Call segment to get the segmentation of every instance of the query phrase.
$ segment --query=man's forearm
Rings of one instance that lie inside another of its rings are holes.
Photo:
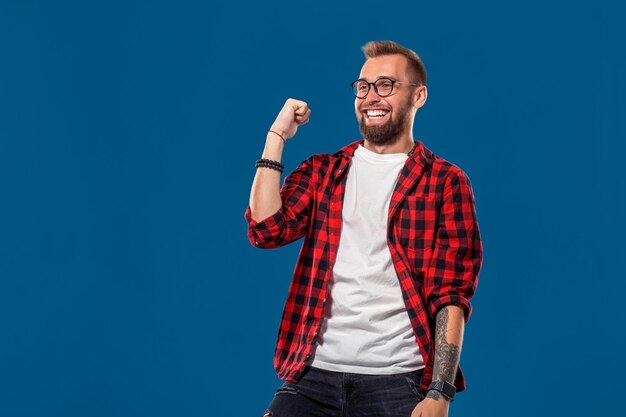
[[[262,158],[280,162],[285,142],[296,134],[298,127],[309,122],[310,110],[306,102],[290,98],[285,103],[267,135],[266,143]],[[258,168],[253,183],[250,198],[250,213],[253,220],[257,222],[275,214],[282,206],[280,191],[280,172],[273,169]]]
[[[272,169],[257,169],[252,186],[249,203],[253,220],[260,221],[274,214],[281,208],[282,204],[280,193],[280,172]],[[280,137],[274,133],[268,132],[267,138],[262,158],[280,162],[282,155],[284,144]]]
[[[455,306],[448,306],[441,309],[438,313],[436,319],[435,342],[435,354],[433,374],[433,381],[443,381],[453,384],[455,379],[460,357],[465,322],[463,310],[459,307]],[[441,398],[441,394],[431,389],[428,393],[429,398],[437,399]]]

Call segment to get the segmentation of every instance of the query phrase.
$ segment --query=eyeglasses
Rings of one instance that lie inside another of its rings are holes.
[[[374,86],[374,92],[381,97],[387,97],[393,92],[394,84],[403,84],[413,86],[420,86],[417,84],[405,83],[397,80],[389,79],[391,78],[382,77],[371,83],[363,79],[359,79],[351,83],[352,90],[354,95],[358,98],[365,98],[370,90],[370,86]]]

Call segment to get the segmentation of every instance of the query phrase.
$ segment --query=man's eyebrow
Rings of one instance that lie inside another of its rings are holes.
[[[382,74],[384,75],[380,75],[372,82],[374,82],[382,78],[388,78],[394,80],[396,80],[396,77],[388,75]],[[362,77],[357,80],[362,80],[369,81],[366,78]]]

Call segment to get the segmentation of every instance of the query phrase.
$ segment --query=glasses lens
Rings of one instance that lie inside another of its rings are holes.
[[[378,80],[377,80],[375,84],[376,90],[379,96],[383,97],[387,96],[391,94],[393,88],[393,84],[392,80],[386,78],[382,78]]]
[[[369,85],[366,81],[362,80],[358,80],[353,83],[353,92],[356,97],[361,98],[365,97],[367,94],[369,90]]]

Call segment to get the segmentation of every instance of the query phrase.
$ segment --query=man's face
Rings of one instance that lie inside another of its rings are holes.
[[[361,133],[366,140],[375,145],[386,145],[395,143],[401,135],[411,129],[415,110],[412,105],[412,95],[413,87],[408,85],[395,83],[391,95],[384,97],[377,96],[372,85],[366,97],[355,99],[355,110]],[[405,83],[411,83],[408,74],[408,63],[405,57],[401,55],[387,55],[368,59],[363,66],[359,78],[373,83],[382,76]]]

